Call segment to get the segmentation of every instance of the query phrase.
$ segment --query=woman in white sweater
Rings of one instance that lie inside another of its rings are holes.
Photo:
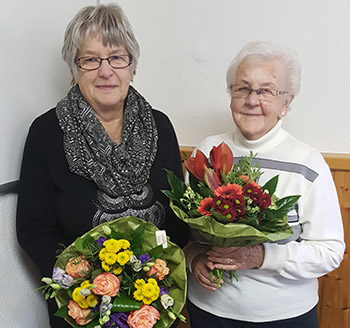
[[[299,91],[301,69],[297,54],[290,49],[264,42],[253,42],[245,46],[234,59],[227,71],[227,85],[231,98],[231,108],[235,129],[226,133],[206,138],[197,148],[208,156],[212,147],[224,142],[232,149],[235,158],[257,152],[256,160],[264,173],[258,183],[262,185],[275,175],[279,175],[279,182],[275,194],[280,198],[291,195],[301,195],[296,207],[288,216],[288,221],[294,232],[293,236],[280,242],[240,248],[236,247],[211,249],[193,241],[188,244],[185,249],[189,271],[188,308],[192,328],[218,327],[311,328],[318,327],[317,317],[318,287],[317,278],[337,268],[341,263],[345,247],[343,236],[342,220],[335,188],[329,168],[318,151],[293,137],[282,128],[282,119],[287,113],[290,104]],[[210,283],[210,272],[214,267],[226,270],[236,270],[239,281],[230,283],[228,275],[224,275],[221,288],[217,289],[217,282]]]

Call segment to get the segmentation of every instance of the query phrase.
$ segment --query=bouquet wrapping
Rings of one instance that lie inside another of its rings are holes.
[[[98,328],[107,327],[133,328],[170,327],[176,318],[186,321],[180,313],[186,301],[186,285],[187,281],[184,256],[183,251],[152,224],[135,217],[126,217],[104,223],[94,228],[79,238],[59,254],[54,268],[52,278],[42,278],[47,285],[42,287],[48,299],[54,297],[59,308],[56,315],[65,319],[71,326],[76,327]]]
[[[287,213],[293,208],[300,196],[289,196],[279,199],[274,195],[278,182],[278,176],[274,177],[261,187],[258,183],[259,178],[263,173],[254,160],[255,156],[251,153],[249,157],[242,157],[238,162],[234,163],[233,153],[225,143],[211,149],[209,159],[198,149],[195,156],[184,161],[189,175],[189,184],[186,184],[175,176],[172,171],[167,171],[168,182],[171,189],[162,191],[171,201],[171,208],[178,217],[192,228],[200,233],[211,246],[227,247],[236,246],[242,247],[277,241],[290,237],[293,233],[288,223]],[[222,278],[222,270],[218,270],[214,273],[218,278]]]

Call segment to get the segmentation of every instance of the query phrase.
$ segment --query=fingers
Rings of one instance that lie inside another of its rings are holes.
[[[216,276],[212,283],[210,280],[210,273],[208,272],[203,273],[205,274],[200,273],[196,274],[194,274],[195,278],[200,285],[210,291],[216,291],[218,286],[218,282]],[[223,283],[223,282],[221,279],[219,286],[221,287]]]

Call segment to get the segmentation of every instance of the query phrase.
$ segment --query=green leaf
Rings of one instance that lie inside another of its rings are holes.
[[[265,184],[262,188],[261,186],[262,191],[268,190],[270,196],[273,195],[276,190],[279,177],[277,174],[276,176],[272,178],[267,182]]]
[[[171,191],[171,193],[168,192],[166,193],[162,190],[163,193],[172,200],[174,200],[178,201],[183,195],[186,189],[186,184],[180,179],[171,171],[166,169],[163,169],[166,171],[168,183],[170,187]],[[171,197],[168,196],[170,195]]]
[[[87,328],[94,328],[99,325],[99,321],[97,320],[95,320],[91,322],[87,325]]]
[[[111,229],[111,232],[110,237],[114,239],[118,240],[123,238],[123,234],[118,231],[116,231],[113,229]]]
[[[68,314],[68,309],[67,305],[69,304],[66,304],[62,306],[56,311],[55,316],[62,318],[65,318]]]
[[[111,311],[114,312],[127,312],[134,311],[138,309],[142,306],[143,302],[140,302],[123,295],[120,296],[115,298],[113,303]]]
[[[228,218],[220,213],[217,212],[212,209],[210,211],[215,219],[220,222],[225,224],[230,222]]]
[[[277,210],[276,208],[276,213],[278,213],[278,216],[283,216],[293,209],[294,205],[296,204],[298,200],[301,196],[300,195],[297,195],[293,196],[288,196],[280,199],[276,202]]]
[[[84,250],[83,239],[80,237],[78,237],[75,241],[75,249],[79,252],[83,252]]]
[[[163,251],[163,246],[161,245],[157,245],[159,246],[154,247],[149,253],[150,258],[156,259],[160,257]]]

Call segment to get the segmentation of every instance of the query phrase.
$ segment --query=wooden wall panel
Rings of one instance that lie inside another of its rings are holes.
[[[350,234],[350,154],[333,154],[325,153],[323,155],[331,170],[334,181],[337,189],[344,227],[345,241],[347,245],[346,248],[344,258],[339,268],[319,279],[319,294],[320,298],[318,306],[319,322],[319,328],[350,328]],[[186,157],[190,157],[195,147],[187,146],[180,146],[181,159],[184,161]],[[190,328],[189,319],[185,308],[184,313],[189,321],[185,324],[180,323],[179,328]],[[185,174],[185,168],[183,164],[183,169]]]

